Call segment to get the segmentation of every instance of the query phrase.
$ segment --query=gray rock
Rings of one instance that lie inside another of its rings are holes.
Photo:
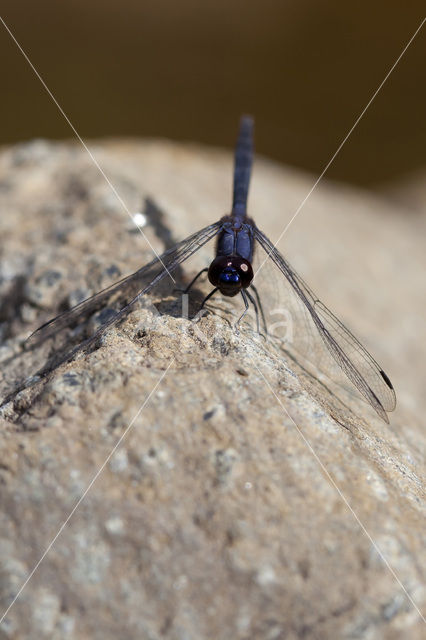
[[[23,350],[23,339],[42,322],[152,259],[151,248],[131,224],[128,213],[145,215],[144,234],[158,253],[229,209],[232,158],[227,153],[159,142],[110,141],[92,146],[95,155],[129,210],[127,214],[84,151],[72,144],[37,141],[4,150],[0,156],[1,208],[2,265],[0,269],[9,310],[4,319],[0,387],[3,396],[0,463],[1,497],[1,606],[5,611],[37,562],[49,550],[0,626],[3,638],[260,639],[398,638],[421,639],[425,627],[407,594],[421,610],[424,605],[424,434],[421,417],[426,410],[423,389],[425,368],[424,217],[407,217],[404,210],[368,194],[324,182],[313,193],[285,236],[282,249],[313,288],[359,334],[395,382],[400,403],[388,426],[359,400],[341,404],[249,327],[237,334],[232,327],[239,305],[229,314],[220,303],[196,324],[181,316],[179,296],[166,286],[103,336],[96,346],[42,378],[30,379],[55,350],[75,344],[103,321],[110,308],[98,310],[87,323],[32,350]],[[313,178],[259,159],[256,163],[249,209],[270,238],[276,239],[313,184]],[[188,263],[177,276],[187,283],[197,269]],[[208,264],[212,249],[208,247],[199,258]],[[19,282],[13,306],[9,292]],[[197,309],[197,291],[189,309]],[[18,395],[12,391],[27,378]]]

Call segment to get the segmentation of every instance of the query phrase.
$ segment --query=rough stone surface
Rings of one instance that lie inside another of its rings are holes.
[[[425,361],[424,217],[363,192],[323,182],[310,197],[279,245],[312,287],[364,341],[391,376],[398,393],[398,407],[387,426],[363,402],[346,407],[314,390],[295,363],[280,356],[254,331],[235,332],[228,316],[210,312],[195,325],[177,312],[174,293],[161,290],[150,306],[136,308],[124,322],[106,333],[98,345],[12,397],[13,389],[45,363],[52,350],[63,346],[57,339],[23,352],[22,341],[36,326],[151,259],[152,251],[88,156],[78,145],[37,141],[4,150],[0,156],[1,310],[1,396],[8,399],[1,409],[0,604],[5,611],[43,554],[48,551],[0,626],[0,638],[128,638],[188,640],[210,639],[424,639],[424,624],[400,584],[421,611],[425,607],[424,470]],[[224,152],[158,142],[114,141],[93,145],[94,154],[130,212],[146,214],[145,234],[158,253],[228,211],[233,159]],[[249,208],[259,224],[274,241],[311,188],[314,178],[257,159]],[[64,337],[74,345],[86,329],[78,326]],[[196,271],[185,265],[179,275],[186,283]],[[207,247],[201,257],[207,264],[213,248]],[[92,329],[103,320],[94,313]]]

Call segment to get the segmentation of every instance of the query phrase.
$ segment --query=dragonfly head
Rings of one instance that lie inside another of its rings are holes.
[[[235,256],[219,256],[214,259],[209,268],[208,275],[211,284],[218,288],[222,294],[231,297],[236,295],[243,289],[247,288],[250,284],[254,276],[252,267],[249,261],[243,258]]]

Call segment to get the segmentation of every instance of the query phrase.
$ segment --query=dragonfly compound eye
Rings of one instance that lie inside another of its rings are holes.
[[[253,271],[250,263],[246,260],[242,258],[234,256],[218,256],[211,264],[209,269],[208,276],[211,283],[220,290],[223,295],[233,296],[237,294],[240,290],[249,286],[253,278]]]

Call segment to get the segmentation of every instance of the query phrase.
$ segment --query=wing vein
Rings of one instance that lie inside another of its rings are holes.
[[[348,378],[382,418],[388,422],[386,411],[391,411],[395,408],[396,400],[395,393],[389,379],[378,364],[365,348],[329,309],[320,301],[297,273],[293,269],[267,237],[255,226],[255,237],[264,250],[286,278],[294,292],[305,306],[324,344],[335,361]]]

